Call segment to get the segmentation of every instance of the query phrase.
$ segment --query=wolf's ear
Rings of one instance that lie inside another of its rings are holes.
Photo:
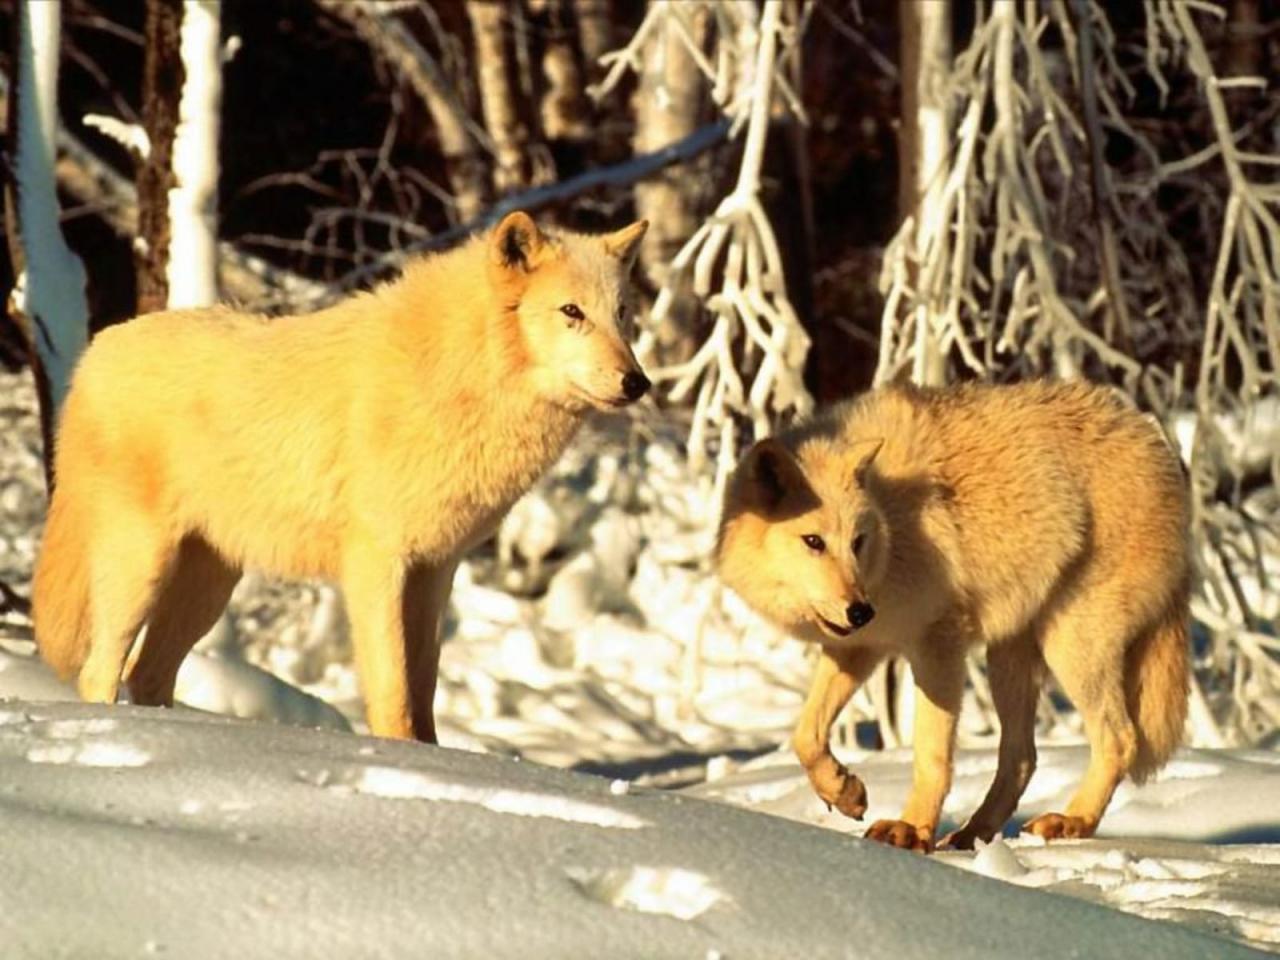
[[[494,230],[490,243],[490,257],[496,264],[511,270],[532,271],[537,264],[541,252],[546,243],[546,238],[529,215],[522,211],[516,211],[503,218]]]
[[[884,444],[883,438],[856,441],[852,446],[853,460],[853,478],[858,487],[864,486],[867,474]]]
[[[775,511],[789,494],[809,488],[803,472],[793,453],[776,439],[767,438],[756,443],[745,458],[742,468],[742,475],[752,502],[767,512]]]
[[[648,228],[648,220],[639,220],[613,233],[607,234],[602,238],[604,246],[607,252],[623,261],[624,272],[629,271],[636,261],[641,242]]]

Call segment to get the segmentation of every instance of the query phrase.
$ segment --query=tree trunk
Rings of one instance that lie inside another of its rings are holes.
[[[590,84],[598,83],[605,72],[598,61],[615,47],[613,24],[612,0],[573,0],[574,12],[577,21],[579,42],[583,57],[585,74]]]
[[[576,142],[584,141],[590,136],[589,109],[584,92],[585,86],[575,46],[568,0],[549,0],[546,11],[548,24],[542,58],[543,90],[540,105],[541,130],[545,139]]]
[[[136,177],[138,212],[138,242],[134,246],[137,275],[137,313],[142,314],[164,309],[169,301],[167,269],[170,252],[169,192],[174,185],[173,160],[174,140],[184,79],[180,42],[183,14],[183,0],[148,0],[146,12],[142,118],[149,144],[148,154],[139,161]]]
[[[182,85],[178,119],[173,148],[173,185],[169,192],[170,256],[167,264],[169,308],[205,306],[218,302],[217,191],[221,97],[221,24],[219,0],[188,0],[183,6],[180,48],[185,81]]]
[[[16,282],[7,307],[26,341],[38,393],[47,485],[51,494],[53,483],[54,426],[69,388],[71,373],[88,340],[87,276],[81,261],[67,246],[61,232],[55,176],[55,142],[58,125],[57,100],[61,13],[60,0],[25,1],[17,5],[17,45],[15,82],[10,85],[9,156],[13,165],[7,180],[8,235]]]
[[[467,11],[472,27],[478,86],[485,125],[494,143],[496,164],[493,174],[495,191],[500,195],[524,187],[528,183],[524,161],[524,148],[528,133],[520,121],[514,81],[507,54],[506,35],[503,23],[508,14],[507,4],[476,0],[467,0]]]
[[[950,114],[946,84],[951,62],[951,0],[937,0],[927,3],[905,3],[900,5],[901,79],[901,115],[899,149],[899,207],[902,219],[913,218],[914,229],[911,241],[917,255],[922,255],[926,244],[942,227],[935,221],[941,206],[934,200],[941,191],[943,174],[949,161]],[[915,326],[917,341],[914,353],[913,381],[925,384],[941,384],[945,376],[945,359],[933,335],[932,310],[927,291],[920,291],[923,303],[916,309]]]
[[[582,74],[588,87],[603,81],[606,71],[599,60],[619,45],[615,35],[613,1],[609,0],[573,0],[582,65]],[[611,97],[602,102],[589,104],[588,115],[593,134],[586,149],[593,165],[610,165],[622,162],[630,153],[631,120],[625,113],[625,103],[621,98]]]
[[[698,127],[703,105],[703,80],[695,62],[684,47],[673,27],[657,29],[643,50],[643,65],[634,99],[635,129],[633,148],[636,153],[649,152],[688,136]],[[674,168],[635,187],[636,216],[649,221],[650,226],[642,242],[638,263],[648,284],[656,290],[663,285],[671,259],[699,226],[698,177],[691,176],[687,168]],[[661,364],[677,363],[691,356],[698,340],[693,326],[697,306],[691,296],[677,297],[656,336],[657,361]],[[705,36],[706,20],[699,18],[698,40]],[[649,0],[652,5],[666,0]]]
[[[1261,0],[1231,0],[1226,31],[1226,38],[1221,75],[1225,77],[1248,76],[1265,76],[1267,71],[1262,68],[1263,40],[1267,32],[1261,18]]]

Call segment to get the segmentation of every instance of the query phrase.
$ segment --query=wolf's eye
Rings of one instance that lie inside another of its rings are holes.
[[[825,549],[825,543],[822,537],[814,534],[802,535],[802,540],[809,549],[816,553],[822,553]]]
[[[854,538],[852,542],[852,550],[855,556],[859,555],[865,543],[865,534],[859,533]]]
[[[571,326],[584,320],[585,316],[583,312],[576,304],[569,303],[560,307],[560,311],[571,321]]]

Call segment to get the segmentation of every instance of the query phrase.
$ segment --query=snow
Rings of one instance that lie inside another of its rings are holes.
[[[94,113],[87,113],[81,119],[85,126],[97,130],[129,151],[140,160],[145,160],[150,154],[151,145],[147,131],[141,124],[126,122],[112,116]]]
[[[184,710],[9,701],[0,713],[0,846],[7,878],[0,888],[0,938],[6,958],[65,956],[314,956],[317,949],[334,956],[899,957],[1130,957],[1144,951],[1163,958],[1252,956],[1247,949],[1182,926],[1153,923],[1075,898],[1052,896],[804,824],[681,794],[638,788],[616,794],[607,780],[507,758],[324,731],[219,718]],[[1139,874],[1129,896],[1150,903],[1176,896],[1177,866],[1103,857],[1088,869]],[[1045,860],[1044,870],[1070,869],[1089,845],[1047,847],[1066,868]],[[1213,884],[1184,869],[1182,884]]]

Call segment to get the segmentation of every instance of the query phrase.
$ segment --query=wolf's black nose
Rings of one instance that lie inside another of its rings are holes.
[[[870,604],[863,602],[859,602],[850,605],[847,612],[850,623],[856,628],[862,627],[869,623],[874,618],[875,614],[874,608]]]
[[[624,375],[622,382],[623,393],[627,400],[632,401],[638,400],[647,392],[651,385],[649,380],[644,374],[637,371],[630,371]]]

